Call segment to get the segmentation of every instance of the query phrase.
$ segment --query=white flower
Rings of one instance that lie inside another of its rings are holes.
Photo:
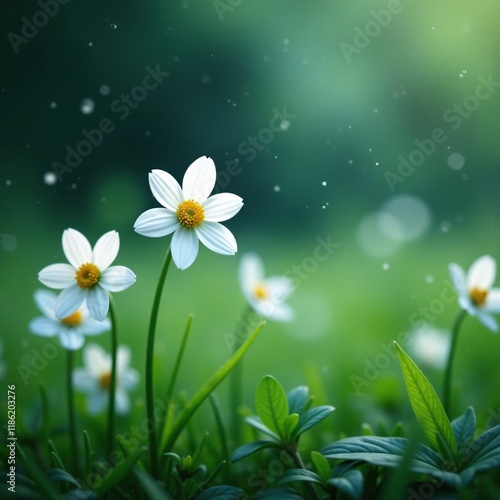
[[[64,231],[62,239],[63,250],[70,264],[55,264],[45,267],[39,274],[39,280],[48,287],[58,289],[64,289],[57,299],[55,310],[56,317],[60,319],[72,315],[86,301],[91,316],[99,321],[103,321],[108,311],[109,305],[109,299],[108,292],[117,292],[126,289],[135,282],[136,276],[131,270],[123,266],[115,266],[109,267],[116,257],[119,250],[119,234],[115,231],[110,231],[104,234],[97,242],[93,249],[85,236],[76,230],[70,228]]]
[[[252,309],[265,318],[278,321],[288,321],[292,319],[294,315],[294,311],[285,301],[292,292],[294,288],[292,280],[285,276],[274,276],[265,278],[263,262],[255,253],[246,253],[241,260],[239,270],[239,280],[242,291]]]
[[[75,389],[87,395],[87,406],[90,414],[96,414],[108,407],[110,380],[111,382],[111,356],[106,353],[103,348],[95,344],[90,344],[83,350],[85,368],[76,368],[73,372],[73,381]],[[130,411],[130,401],[127,392],[133,389],[139,381],[139,374],[135,369],[129,368],[130,356],[130,349],[126,346],[119,346],[117,352],[115,402],[116,413],[123,415]]]
[[[411,349],[415,356],[435,369],[442,369],[445,367],[449,351],[449,331],[443,329],[439,329],[429,324],[425,324],[411,333]]]
[[[164,171],[156,169],[149,174],[149,183],[153,195],[164,208],[155,208],[148,210],[139,216],[134,225],[135,232],[148,237],[160,237],[173,233],[171,248],[173,261],[179,269],[186,269],[195,261],[198,252],[199,240],[212,251],[225,255],[234,255],[237,250],[237,243],[232,233],[220,223],[233,217],[242,208],[242,197],[225,192],[208,197],[216,183],[216,171],[214,163],[211,159],[204,156],[194,161],[185,173],[181,187],[172,175]]]
[[[491,288],[495,279],[496,271],[496,262],[491,256],[487,255],[476,260],[472,265],[466,275],[463,269],[456,264],[452,263],[449,267],[451,278],[459,296],[458,299],[460,306],[471,315],[477,315],[480,322],[492,331],[496,332],[498,328],[496,320],[490,313],[496,313],[500,312],[500,289],[496,288]]]
[[[61,344],[65,349],[74,350],[81,348],[85,340],[84,335],[95,335],[103,333],[111,329],[111,323],[107,318],[103,321],[98,321],[90,316],[86,304],[83,304],[79,309],[69,316],[61,319],[57,318],[54,312],[57,299],[57,295],[47,290],[37,290],[34,295],[35,302],[43,315],[35,318],[31,321],[29,326],[32,333],[38,335],[46,337],[58,336]]]

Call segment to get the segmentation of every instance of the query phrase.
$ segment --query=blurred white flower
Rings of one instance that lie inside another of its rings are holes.
[[[78,231],[70,228],[64,231],[62,239],[63,250],[70,264],[53,264],[46,267],[39,273],[39,280],[48,287],[63,290],[56,301],[55,314],[57,318],[65,318],[73,314],[86,301],[91,316],[99,321],[103,321],[109,309],[109,299],[108,292],[117,292],[126,289],[135,282],[136,276],[131,270],[123,266],[109,266],[115,259],[119,250],[119,234],[115,231],[110,231],[104,234],[97,242],[93,249],[85,236]]]
[[[285,276],[273,276],[265,278],[263,261],[256,254],[252,253],[246,253],[241,260],[239,270],[239,280],[242,291],[252,309],[265,318],[278,321],[288,321],[292,319],[294,315],[294,311],[291,306],[285,302],[294,289],[292,280]]]
[[[455,263],[451,263],[449,267],[451,278],[459,296],[458,299],[460,306],[471,315],[476,315],[481,323],[495,333],[498,329],[498,325],[496,320],[490,313],[500,313],[500,289],[496,288],[491,288],[495,279],[496,271],[496,262],[491,256],[487,255],[476,260],[472,265],[466,275],[463,269]]]
[[[149,183],[153,195],[164,208],[155,208],[148,210],[139,216],[134,225],[134,230],[139,234],[150,237],[160,237],[173,233],[171,248],[173,261],[179,269],[187,269],[196,258],[200,241],[212,251],[225,255],[234,255],[237,250],[237,243],[232,233],[218,222],[226,221],[238,213],[242,206],[242,197],[228,193],[221,193],[208,197],[216,183],[216,171],[214,163],[211,159],[203,156],[193,162],[185,173],[181,187],[172,175],[164,171],[156,169],[149,174]]]
[[[47,337],[58,336],[61,344],[65,349],[72,350],[80,349],[84,343],[85,339],[85,335],[95,335],[103,333],[111,329],[111,323],[107,318],[102,321],[98,321],[90,316],[86,304],[84,304],[71,315],[59,320],[54,313],[57,300],[57,295],[47,290],[37,290],[34,294],[35,301],[43,316],[39,316],[35,318],[30,322],[29,327],[32,333],[40,336]]]
[[[90,414],[98,414],[108,406],[109,392],[111,377],[111,355],[107,354],[103,348],[95,344],[89,344],[83,351],[85,368],[76,368],[73,372],[73,381],[75,389],[87,395],[87,406]],[[117,352],[116,377],[115,402],[116,412],[121,415],[127,414],[130,410],[130,401],[127,392],[133,389],[139,381],[139,373],[134,369],[129,367],[130,357],[130,349],[126,346],[119,346]]]
[[[449,350],[450,334],[447,330],[437,328],[429,324],[427,324],[411,332],[411,352],[424,363],[436,369],[443,369],[447,361]]]

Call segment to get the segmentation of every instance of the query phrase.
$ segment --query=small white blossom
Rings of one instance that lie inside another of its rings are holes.
[[[209,197],[216,183],[216,171],[214,163],[211,159],[203,156],[193,162],[185,173],[181,187],[172,175],[162,170],[154,169],[149,175],[149,183],[153,195],[164,208],[155,208],[148,210],[139,216],[134,225],[134,230],[139,234],[150,237],[160,237],[173,233],[171,245],[172,258],[178,269],[187,269],[194,261],[198,253],[199,241],[212,251],[225,255],[234,255],[237,250],[237,243],[232,233],[224,226],[219,223],[228,220],[238,213],[242,206],[242,197],[228,193],[220,193]]]
[[[246,253],[241,260],[239,270],[239,278],[241,289],[248,302],[252,309],[265,318],[278,321],[288,321],[292,319],[294,315],[294,311],[292,307],[285,302],[292,292],[294,288],[292,280],[285,276],[277,276],[265,277],[264,270],[264,266],[262,261],[255,253]]]
[[[495,333],[498,329],[498,325],[496,320],[490,313],[500,313],[500,289],[496,288],[492,288],[496,274],[496,262],[491,256],[487,255],[476,260],[472,265],[466,275],[463,269],[455,263],[451,263],[449,267],[451,279],[458,293],[458,300],[461,307],[471,315],[476,315],[481,323]]]
[[[102,321],[98,321],[90,316],[86,304],[84,304],[71,315],[62,319],[58,319],[54,312],[57,299],[57,295],[47,290],[37,290],[34,295],[35,302],[43,315],[35,318],[31,321],[29,326],[32,333],[40,336],[47,337],[58,336],[61,344],[65,349],[74,350],[81,348],[85,340],[85,335],[97,335],[105,332],[111,330],[111,323],[107,318]]]
[[[110,380],[111,382],[111,356],[106,353],[103,348],[95,344],[89,344],[83,351],[85,368],[76,368],[73,372],[73,381],[75,389],[87,395],[87,405],[89,413],[94,415],[99,413],[108,407]],[[130,410],[130,400],[127,392],[133,389],[139,381],[139,373],[134,369],[129,367],[130,359],[130,349],[126,346],[119,346],[117,351],[115,405],[116,412],[121,415],[127,414]]]
[[[439,329],[429,324],[425,324],[411,333],[411,349],[414,355],[422,361],[435,369],[442,369],[445,367],[449,352],[450,336],[449,331],[443,329]]]
[[[116,292],[124,290],[132,285],[136,279],[135,274],[125,266],[110,266],[117,256],[120,246],[118,233],[114,231],[107,232],[99,239],[93,249],[85,236],[77,230],[71,228],[64,231],[62,239],[63,251],[70,264],[53,264],[46,267],[39,272],[39,280],[48,287],[63,290],[56,301],[55,314],[57,318],[65,318],[74,313],[86,301],[91,316],[99,321],[103,321],[109,309],[109,299],[108,292]]]

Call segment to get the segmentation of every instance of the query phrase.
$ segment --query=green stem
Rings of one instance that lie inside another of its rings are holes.
[[[117,324],[116,319],[116,314],[111,295],[109,301],[109,312],[112,325],[111,334],[111,373],[109,391],[108,423],[108,432],[107,436],[108,442],[107,446],[108,456],[111,456],[114,447],[115,435],[115,404],[116,382],[116,363],[118,344]]]
[[[193,317],[191,313],[188,318],[181,342],[181,344],[172,373],[169,384],[167,390],[165,400],[167,411],[163,425],[162,437],[161,441],[166,439],[168,432],[170,411],[172,396],[176,381],[187,343],[191,329]]]
[[[467,310],[461,310],[457,316],[455,320],[454,325],[452,331],[452,337],[445,374],[444,382],[443,395],[443,406],[446,413],[449,417],[450,407],[450,400],[451,382],[452,372],[454,357],[454,353],[456,349],[457,340],[460,327],[463,320],[467,314]]]
[[[232,421],[232,430],[233,446],[237,447],[240,441],[241,427],[240,417],[238,413],[238,410],[242,404],[242,391],[243,369],[243,358],[234,368],[230,377],[230,402]],[[240,347],[243,342],[242,338],[238,334],[240,329],[244,326],[249,326],[250,314],[254,311],[251,307],[247,306],[237,322],[235,329],[235,342],[233,348],[233,352]]]
[[[286,446],[286,450],[293,460],[297,468],[300,469],[306,470],[306,467],[297,449],[297,448],[290,446]],[[321,500],[321,497],[318,492],[314,484],[310,482],[306,482],[306,487],[308,491],[311,498],[315,500]]]
[[[154,418],[154,399],[153,376],[153,366],[155,335],[157,320],[162,292],[166,277],[172,258],[170,248],[165,258],[154,297],[153,305],[151,313],[148,333],[145,374],[146,390],[146,404],[147,416],[151,430],[149,434],[149,446],[151,473],[156,479],[159,474],[159,459],[157,442],[156,437],[156,424]]]
[[[69,426],[70,454],[72,459],[73,471],[77,477],[79,475],[77,444],[76,426],[75,422],[74,401],[73,376],[74,360],[74,351],[68,349],[67,364],[67,394],[68,414]]]

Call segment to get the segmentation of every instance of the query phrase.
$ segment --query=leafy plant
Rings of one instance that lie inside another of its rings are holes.
[[[469,407],[461,416],[450,422],[436,393],[429,381],[399,345],[395,343],[409,398],[415,414],[431,446],[420,443],[413,444],[408,438],[370,436],[352,437],[340,440],[323,448],[321,452],[326,458],[365,462],[378,466],[391,468],[400,467],[407,450],[413,445],[415,448],[408,466],[411,471],[417,474],[422,474],[457,490],[470,485],[477,473],[494,469],[500,467],[500,425],[493,427],[474,439],[476,428],[476,418],[473,408]]]

